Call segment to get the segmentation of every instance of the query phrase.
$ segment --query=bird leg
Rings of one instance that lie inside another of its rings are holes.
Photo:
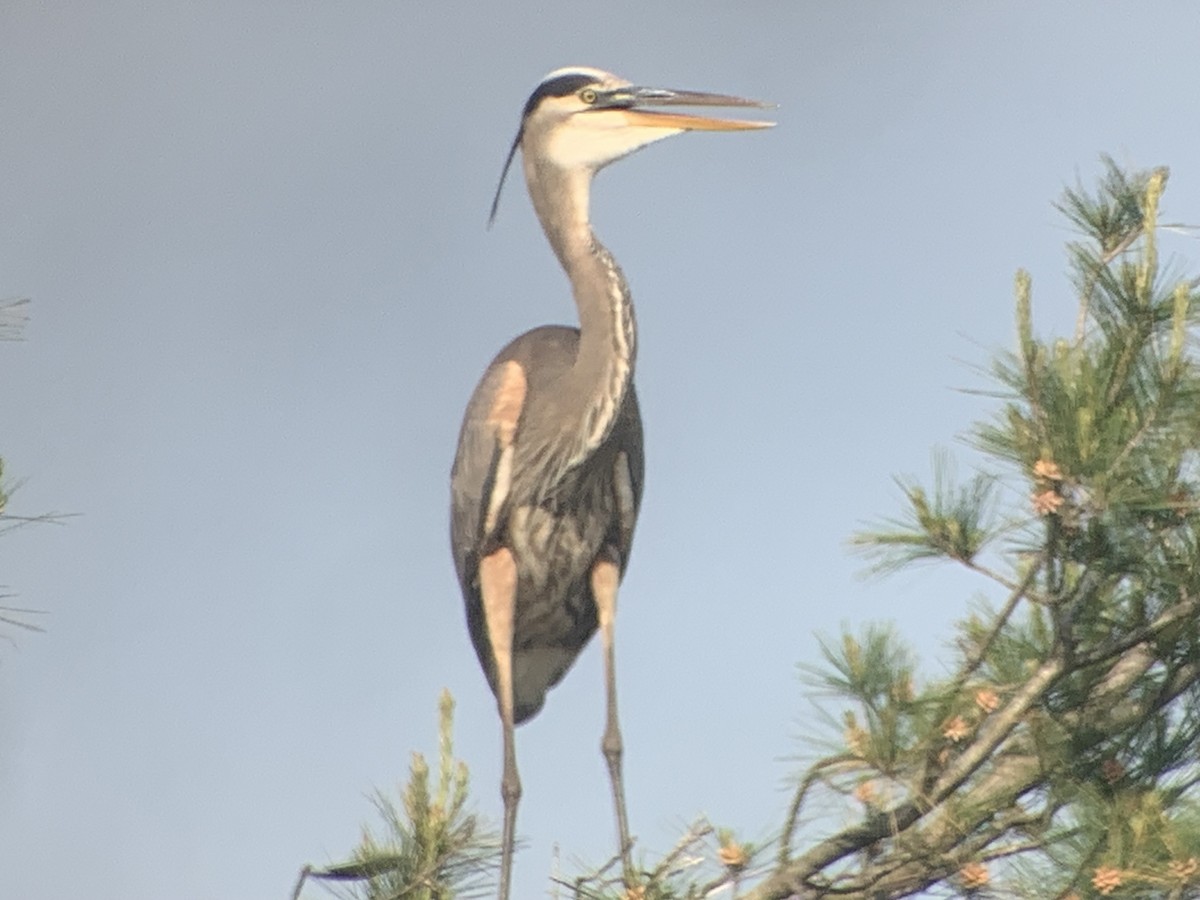
[[[499,900],[508,900],[510,887],[517,807],[521,794],[521,786],[515,758],[512,648],[517,581],[516,563],[510,549],[502,547],[479,561],[480,587],[488,634],[495,666],[495,687],[503,733],[503,772],[501,786],[504,814]]]
[[[609,771],[617,822],[620,852],[622,860],[624,881],[627,887],[634,887],[634,876],[630,854],[631,844],[628,827],[622,772],[623,744],[618,721],[614,645],[614,629],[618,588],[620,573],[617,564],[606,554],[594,563],[591,574],[591,586],[597,609],[603,649],[606,683],[607,719],[601,746]]]

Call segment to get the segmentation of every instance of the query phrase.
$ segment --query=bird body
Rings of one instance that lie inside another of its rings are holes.
[[[451,476],[451,542],[472,642],[496,700],[502,724],[504,763],[501,791],[505,807],[499,895],[508,898],[517,806],[521,792],[512,730],[541,710],[547,691],[561,680],[594,632],[602,634],[606,697],[606,725],[601,744],[610,775],[625,882],[634,884],[621,767],[623,748],[617,716],[614,635],[618,585],[628,562],[643,485],[642,427],[633,380],[637,349],[636,323],[629,289],[618,264],[591,231],[588,206],[591,181],[598,169],[653,142],[690,130],[742,130],[765,127],[770,123],[719,119],[644,109],[664,105],[761,106],[756,102],[722,95],[642,88],[595,68],[569,68],[550,73],[529,96],[499,186],[519,148],[532,202],[547,239],[570,281],[580,327],[545,326],[525,333],[506,346],[488,367],[467,405]]]
[[[579,329],[546,325],[515,338],[492,362],[470,401],[452,474],[452,544],[472,642],[493,693],[497,692],[496,671],[478,584],[478,560],[493,546],[506,545],[512,548],[519,574],[515,601],[513,659],[514,725],[524,722],[541,710],[547,690],[558,683],[597,629],[597,612],[589,581],[590,570],[602,552],[616,552],[622,573],[628,560],[643,483],[642,427],[632,380],[608,429],[589,456],[590,466],[563,467],[552,479],[531,477],[541,470],[534,448],[559,443],[566,447],[583,443],[579,435],[560,428],[556,390],[569,376],[578,356]],[[527,386],[518,427],[523,435],[543,434],[545,441],[515,441],[507,496],[487,530],[487,510],[479,498],[494,495],[494,468],[473,466],[477,448],[495,440],[478,426],[495,403],[509,365],[515,363],[525,375]]]

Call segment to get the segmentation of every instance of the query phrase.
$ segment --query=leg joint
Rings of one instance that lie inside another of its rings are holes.
[[[606,630],[611,627],[616,615],[617,596],[620,577],[620,571],[616,561],[606,554],[600,557],[593,565],[591,573],[591,584],[593,597],[596,604],[600,628]]]

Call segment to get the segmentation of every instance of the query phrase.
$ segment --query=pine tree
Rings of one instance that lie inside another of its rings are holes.
[[[845,700],[843,753],[816,763],[805,777],[783,835],[777,868],[749,897],[904,897],[937,885],[964,896],[1055,897],[1200,897],[1200,806],[1197,802],[1200,658],[1200,378],[1190,338],[1197,321],[1197,283],[1163,273],[1157,257],[1158,211],[1168,171],[1127,173],[1107,160],[1096,192],[1067,189],[1058,207],[1082,236],[1068,247],[1079,308],[1073,339],[1039,340],[1032,325],[1030,276],[1016,276],[1017,350],[995,361],[1001,408],[974,431],[974,442],[996,470],[956,484],[949,463],[939,463],[931,489],[902,481],[906,507],[901,517],[855,539],[884,571],[935,558],[969,568],[1004,597],[997,609],[973,612],[959,626],[954,675],[918,683],[912,658],[891,630],[873,626],[825,647],[825,666],[811,677]],[[810,789],[847,793],[861,806],[863,821],[793,854],[794,823]]]

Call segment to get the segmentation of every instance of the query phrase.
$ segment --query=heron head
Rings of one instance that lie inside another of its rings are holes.
[[[520,126],[507,157],[490,214],[494,220],[505,178],[518,147],[528,159],[566,171],[578,171],[590,175],[609,164],[649,144],[686,131],[739,131],[772,127],[772,122],[720,118],[665,111],[654,107],[687,106],[740,107],[767,107],[772,104],[721,94],[637,86],[617,76],[598,69],[575,66],[549,72],[531,94],[524,107]]]

